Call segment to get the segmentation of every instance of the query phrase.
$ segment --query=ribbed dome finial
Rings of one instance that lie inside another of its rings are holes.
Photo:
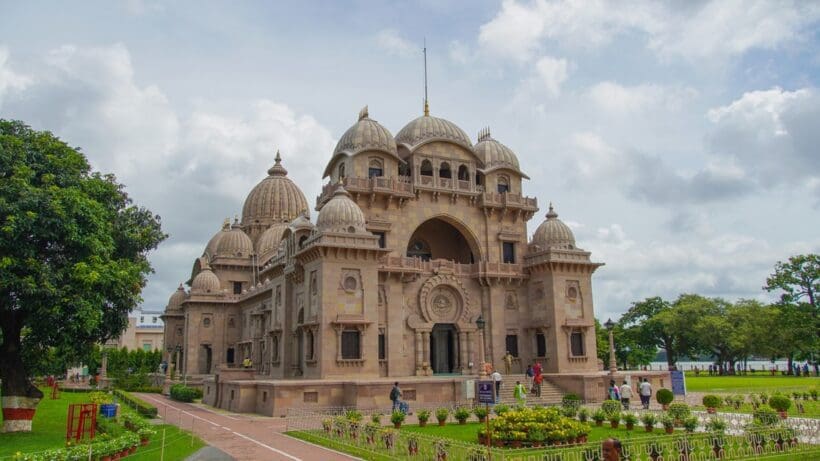
[[[268,170],[268,174],[272,176],[286,176],[288,172],[281,164],[281,156],[279,150],[277,149],[275,160],[275,164]]]
[[[368,107],[366,104],[360,111],[359,113],[358,120],[360,121],[364,119],[369,118]]]
[[[478,141],[476,142],[481,142],[488,139],[491,139],[490,128],[488,125],[487,127],[486,127],[479,131],[478,136]]]
[[[548,212],[546,216],[549,219],[555,219],[559,216],[558,215],[554,210],[553,204],[551,201],[549,204],[549,208]]]
[[[222,229],[225,230],[230,228],[230,219],[227,217],[226,217],[223,222]]]

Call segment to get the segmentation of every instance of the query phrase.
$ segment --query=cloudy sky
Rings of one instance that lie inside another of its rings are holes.
[[[156,271],[144,292],[145,308],[162,308],[224,218],[240,213],[245,196],[266,173],[278,148],[288,169],[312,204],[321,187],[321,174],[337,140],[355,120],[361,106],[394,133],[422,112],[422,42],[428,45],[431,113],[452,120],[472,135],[489,125],[494,137],[513,149],[530,178],[524,193],[537,197],[542,209],[528,227],[532,233],[552,200],[562,219],[573,227],[579,245],[607,264],[593,278],[597,316],[614,318],[642,297],[694,292],[712,296],[766,298],[760,289],[775,262],[794,254],[820,251],[820,6],[816,2],[700,1],[677,2],[580,0],[365,2],[123,2],[20,2],[0,0],[0,118],[22,119],[37,129],[49,130],[85,152],[96,169],[117,174],[135,201],[161,215],[170,238],[151,256]]]

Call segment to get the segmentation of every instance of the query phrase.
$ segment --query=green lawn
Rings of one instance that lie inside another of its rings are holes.
[[[61,392],[59,400],[50,400],[50,391],[39,404],[36,411],[31,433],[0,433],[0,460],[10,459],[16,452],[36,452],[64,446],[67,414],[69,403],[87,403],[89,399],[86,393]],[[206,444],[194,436],[192,445],[191,434],[171,425],[156,425],[157,434],[151,440],[148,446],[139,448],[135,454],[128,457],[129,460],[150,460],[159,459],[162,431],[166,429],[165,460],[182,460]],[[128,407],[122,407],[121,411],[131,412]]]
[[[755,392],[781,390],[785,392],[800,391],[805,391],[815,388],[820,388],[820,378],[814,377],[776,376],[767,375],[727,376],[696,376],[687,372],[686,379],[687,391],[698,392],[727,392],[750,391]]]

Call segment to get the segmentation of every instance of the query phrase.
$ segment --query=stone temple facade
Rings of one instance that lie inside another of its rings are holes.
[[[453,383],[479,374],[483,360],[501,367],[507,350],[516,357],[515,373],[537,359],[548,376],[576,376],[578,383],[563,386],[582,394],[599,391],[600,367],[597,359],[591,276],[601,264],[590,261],[590,253],[576,246],[575,238],[551,205],[528,242],[527,224],[539,210],[536,199],[522,195],[523,172],[514,152],[482,129],[475,144],[455,123],[426,114],[411,121],[394,136],[362,109],[356,123],[343,134],[323,171],[326,183],[313,208],[319,213],[313,221],[305,195],[288,176],[278,153],[266,177],[249,192],[239,221],[223,224],[194,263],[188,291],[181,284],[164,311],[167,358],[191,381],[204,383],[205,401],[216,406],[272,414],[276,405],[298,402],[329,405],[365,401],[367,386],[382,385],[374,392],[386,399],[390,383],[405,380],[417,384],[418,392],[445,392],[432,398],[461,398],[461,390],[436,391],[442,382]],[[583,385],[584,378],[595,375],[595,385]],[[245,358],[253,362],[250,371],[241,367]]]

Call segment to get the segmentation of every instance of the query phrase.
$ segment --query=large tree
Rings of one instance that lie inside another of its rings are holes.
[[[790,257],[787,262],[777,262],[775,266],[775,272],[767,278],[764,289],[770,292],[775,291],[781,291],[781,299],[779,304],[787,310],[791,308],[807,312],[811,315],[816,337],[820,339],[820,308],[817,297],[820,293],[820,255],[813,254],[799,255]]]
[[[127,326],[127,313],[137,305],[148,274],[152,271],[146,255],[166,237],[161,230],[159,217],[145,209],[134,205],[114,176],[93,172],[83,155],[48,132],[36,132],[21,122],[0,120],[0,369],[4,431],[30,431],[33,414],[42,393],[31,383],[25,358],[47,353],[50,348],[57,348],[67,354],[73,350],[79,355],[87,352],[92,345],[118,335]]]

